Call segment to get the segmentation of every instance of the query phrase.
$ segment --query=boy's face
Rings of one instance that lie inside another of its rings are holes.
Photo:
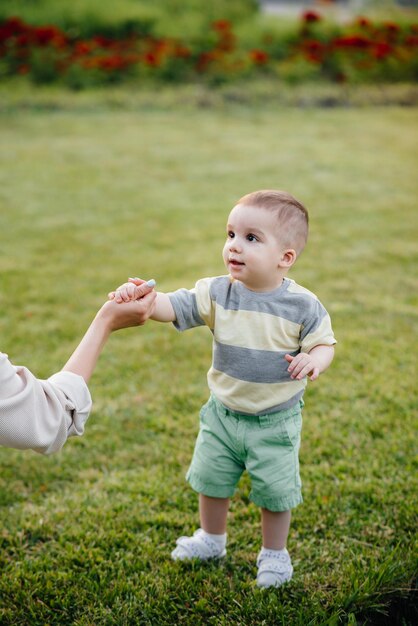
[[[294,251],[285,249],[280,240],[280,227],[277,222],[277,218],[274,212],[266,209],[237,204],[232,210],[227,221],[227,239],[223,251],[223,258],[226,266],[232,277],[240,281],[248,288],[255,291],[270,291],[280,286],[284,276],[296,257]],[[289,252],[295,255],[289,260]]]

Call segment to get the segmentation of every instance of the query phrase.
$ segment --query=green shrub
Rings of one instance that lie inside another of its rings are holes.
[[[351,23],[342,25],[327,22],[315,11],[306,12],[298,22],[266,22],[264,18],[235,22],[227,17],[212,20],[216,6],[224,6],[220,1],[201,12],[183,13],[179,19],[157,18],[161,3],[148,10],[148,14],[111,21],[111,12],[98,16],[80,13],[78,25],[67,22],[68,29],[55,25],[35,25],[20,18],[11,18],[0,23],[0,76],[28,74],[33,82],[42,83],[61,80],[77,89],[90,84],[106,84],[134,78],[141,80],[164,82],[205,81],[211,84],[219,84],[261,75],[279,76],[289,83],[317,80],[340,82],[392,82],[417,80],[418,62],[418,26],[413,24],[379,23],[361,17]],[[237,5],[234,1],[228,8],[232,16]],[[200,0],[194,0],[190,6],[195,8],[201,5]],[[170,0],[174,12],[176,0]],[[247,17],[251,7],[249,3]]]
[[[91,37],[99,33],[113,38],[122,38],[134,33],[140,35],[164,34],[166,36],[194,36],[205,30],[210,22],[221,18],[230,20],[237,23],[255,14],[258,9],[258,0],[152,0],[119,0],[115,2],[110,0],[39,0],[32,2],[25,0],[12,0],[0,8],[0,20],[17,15],[32,25],[54,24],[73,36],[84,38]]]

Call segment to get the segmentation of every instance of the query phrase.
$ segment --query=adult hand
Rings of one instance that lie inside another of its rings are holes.
[[[140,295],[140,299],[119,304],[115,300],[111,300],[105,303],[99,311],[96,317],[106,321],[111,332],[121,329],[136,326],[143,325],[154,311],[157,294],[153,289],[144,283],[141,287],[142,295]]]

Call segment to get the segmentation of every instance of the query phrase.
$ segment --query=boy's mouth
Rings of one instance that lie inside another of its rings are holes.
[[[235,259],[229,259],[229,264],[233,266],[242,266],[246,264]]]

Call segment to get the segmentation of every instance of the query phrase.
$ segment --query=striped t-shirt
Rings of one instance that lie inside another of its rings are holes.
[[[182,289],[168,294],[176,316],[175,327],[181,331],[206,324],[213,333],[213,361],[208,373],[208,384],[211,391],[227,408],[244,414],[261,415],[293,406],[302,398],[307,380],[292,380],[287,370],[288,364],[284,357],[288,353],[294,356],[300,352],[308,352],[319,344],[332,345],[336,343],[328,313],[315,295],[286,277],[279,288],[270,292],[254,292],[229,276],[200,279],[192,290]]]

